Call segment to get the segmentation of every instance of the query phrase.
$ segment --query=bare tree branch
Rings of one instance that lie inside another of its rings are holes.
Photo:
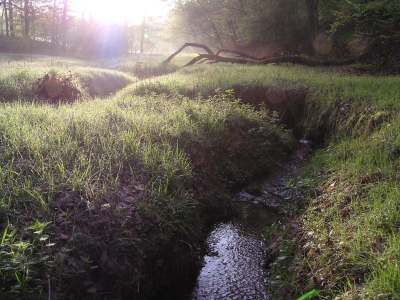
[[[185,65],[185,67],[193,65],[197,63],[202,63],[206,61],[210,63],[228,63],[243,64],[264,65],[276,63],[290,63],[311,66],[336,66],[352,64],[357,60],[357,57],[351,58],[344,60],[326,60],[322,61],[318,60],[312,60],[304,57],[298,56],[263,57],[259,58],[242,52],[233,50],[219,49],[217,53],[214,53],[208,46],[197,43],[185,43],[184,45],[166,59],[162,64],[167,64],[178,54],[187,47],[196,47],[205,50],[208,54],[200,54]],[[237,56],[235,57],[220,56],[221,53],[235,54]]]
[[[184,45],[171,55],[162,63],[164,64],[168,64],[173,58],[187,47],[195,47],[204,49],[210,56],[215,56],[215,54],[211,51],[209,47],[205,45],[196,43],[185,43]]]

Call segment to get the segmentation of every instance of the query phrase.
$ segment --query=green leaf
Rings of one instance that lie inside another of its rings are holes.
[[[0,245],[0,246],[3,245],[5,239],[8,231],[8,226],[7,226],[4,231]]]
[[[309,292],[297,299],[298,300],[309,300],[314,299],[319,296],[319,292],[318,291],[314,289],[315,290],[313,290]]]

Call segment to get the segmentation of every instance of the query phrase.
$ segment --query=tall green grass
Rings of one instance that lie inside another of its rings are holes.
[[[149,95],[142,97],[122,93],[106,99],[80,100],[72,104],[55,106],[21,101],[0,104],[0,172],[2,222],[0,226],[3,237],[1,257],[3,290],[0,295],[8,298],[48,296],[48,283],[63,297],[91,298],[95,294],[111,292],[125,297],[148,298],[160,284],[165,284],[177,274],[185,274],[197,257],[196,247],[201,231],[199,199],[211,206],[223,206],[225,199],[217,196],[228,192],[232,184],[243,183],[256,173],[265,172],[277,154],[277,148],[287,152],[291,142],[289,134],[276,124],[274,117],[266,110],[256,112],[251,106],[242,105],[228,94],[221,93],[210,99],[200,98],[194,100],[181,96]],[[48,225],[40,232],[27,230],[38,222]],[[159,260],[163,261],[164,275],[160,275]],[[101,272],[107,281],[96,280]],[[14,263],[19,256],[23,263]],[[179,258],[183,264],[175,264]]]
[[[131,87],[126,91],[141,94],[150,91],[158,93],[172,93],[177,91],[182,94],[194,97],[198,94],[209,95],[214,93],[215,89],[227,90],[244,85],[252,87],[263,86],[271,86],[283,89],[306,87],[317,96],[322,98],[313,100],[318,103],[327,104],[333,103],[337,104],[349,102],[350,105],[355,102],[367,106],[372,103],[376,107],[384,109],[399,109],[398,97],[399,93],[398,77],[353,76],[336,74],[334,69],[316,68],[289,65],[275,66],[240,66],[224,64],[216,65],[200,65],[188,68],[182,68],[176,73],[139,82]]]
[[[397,225],[400,218],[398,170],[400,166],[397,151],[398,145],[399,115],[395,114],[390,121],[370,135],[340,141],[317,153],[308,168],[309,175],[313,177],[318,174],[317,184],[321,187],[316,197],[311,199],[309,208],[302,217],[302,234],[297,263],[296,271],[308,280],[307,288],[321,286],[326,289],[328,298],[349,299],[360,297],[364,299],[373,299],[378,295],[386,295],[387,299],[398,299],[400,285],[397,279],[398,251],[398,230]],[[300,253],[304,255],[302,259]]]

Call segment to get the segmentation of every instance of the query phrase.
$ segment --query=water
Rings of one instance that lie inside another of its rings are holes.
[[[191,294],[190,300],[250,299],[265,300],[270,299],[267,292],[267,276],[266,271],[262,266],[265,258],[266,242],[263,234],[268,226],[282,218],[276,212],[283,212],[282,209],[296,203],[300,196],[298,191],[287,186],[287,182],[299,174],[300,167],[312,153],[312,149],[306,144],[295,151],[292,156],[282,164],[278,164],[276,171],[267,179],[263,181],[257,189],[250,188],[240,191],[235,200],[235,209],[239,213],[227,221],[216,223],[210,232],[206,241],[207,252],[204,258],[203,267],[198,276],[196,285]]]
[[[279,219],[278,215],[270,211],[261,208],[255,204],[242,202],[237,204],[239,214],[229,221],[216,224],[206,240],[207,248],[207,253],[204,257],[204,265],[197,279],[197,283],[192,293],[191,300],[228,299],[269,299],[266,289],[266,274],[262,264],[265,257],[264,251],[266,247],[262,233],[265,227]]]

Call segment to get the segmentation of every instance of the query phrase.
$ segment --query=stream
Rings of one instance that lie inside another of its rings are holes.
[[[197,278],[195,286],[186,291],[184,295],[180,295],[179,299],[202,300],[241,299],[241,300],[250,299],[265,300],[269,299],[267,288],[267,271],[263,266],[265,260],[268,241],[265,236],[267,227],[283,218],[283,213],[287,213],[301,196],[300,192],[286,184],[289,180],[299,175],[300,167],[312,153],[311,147],[303,143],[298,148],[289,158],[282,163],[276,162],[277,166],[269,177],[240,191],[233,199],[234,214],[222,220],[215,220],[208,232],[206,242],[206,251],[202,261],[202,267]]]
[[[271,211],[261,208],[255,204],[246,202],[240,202],[235,204],[238,214],[229,221],[215,224],[206,241],[207,247],[207,253],[204,257],[204,265],[197,278],[197,282],[190,299],[269,299],[267,294],[265,281],[266,275],[262,263],[265,256],[264,253],[266,246],[262,233],[266,226],[280,219],[279,215]]]

